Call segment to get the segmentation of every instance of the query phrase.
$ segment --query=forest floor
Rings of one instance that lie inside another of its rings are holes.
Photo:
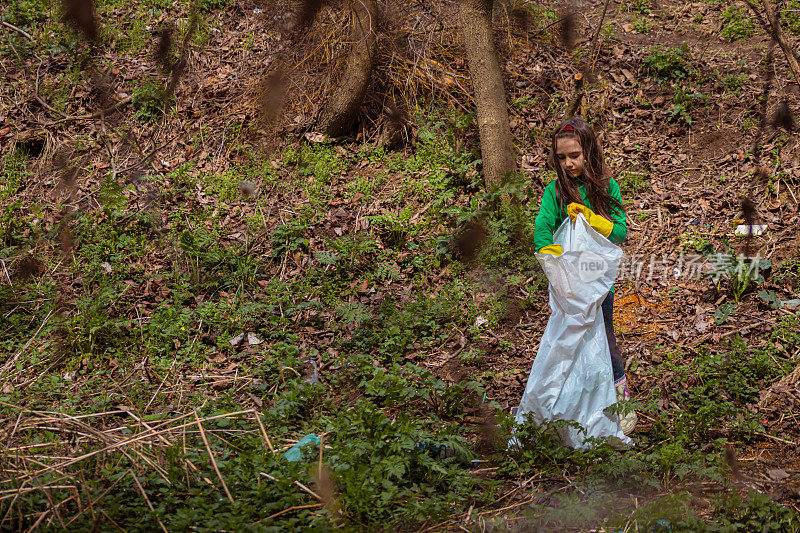
[[[0,530],[151,531],[419,530],[431,531],[797,531],[800,527],[800,323],[796,301],[800,287],[800,139],[795,125],[800,89],[778,47],[770,61],[770,40],[743,3],[611,0],[595,48],[591,47],[606,2],[580,2],[570,31],[557,4],[498,4],[494,13],[521,179],[486,193],[480,175],[479,142],[454,5],[382,6],[375,79],[352,137],[330,140],[314,131],[314,119],[342,55],[347,19],[338,8],[324,6],[307,35],[292,34],[290,12],[243,0],[198,0],[196,20],[186,1],[99,2],[96,13],[101,36],[92,44],[48,0],[13,0],[0,10],[0,65],[5,80],[0,88],[0,280]],[[555,175],[545,167],[551,132],[575,94],[574,76],[581,71],[589,80],[581,113],[601,135],[609,168],[621,187],[629,230],[615,293],[615,325],[639,422],[628,450],[604,441],[585,451],[558,445],[558,424],[515,426],[509,412],[519,401],[549,315],[547,283],[530,247],[542,189]],[[800,37],[800,1],[788,0],[781,18],[793,43]],[[284,65],[287,99],[280,107],[272,100],[275,65]],[[734,236],[744,217],[767,226],[761,237]],[[318,437],[297,462],[283,455],[309,433]],[[505,449],[513,427],[525,446]],[[386,131],[395,134],[395,147],[379,144]],[[172,27],[170,48],[159,31]],[[761,120],[765,86],[767,121]]]

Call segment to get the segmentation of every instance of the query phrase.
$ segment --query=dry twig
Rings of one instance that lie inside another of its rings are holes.
[[[151,512],[155,513],[155,510],[147,495],[138,479],[133,470],[129,470],[130,475],[133,479],[136,486],[146,503]],[[161,520],[160,517],[156,516],[156,520],[164,533],[168,533],[168,531]]]
[[[220,471],[215,460],[206,436],[201,422],[195,410],[194,415],[198,429],[199,428],[201,437],[208,453],[211,463],[223,487],[225,493],[230,502],[234,504],[234,500]]]
[[[12,30],[27,38],[28,40],[33,41],[33,40],[32,36],[23,30],[13,25],[2,20],[0,20],[0,25]]]

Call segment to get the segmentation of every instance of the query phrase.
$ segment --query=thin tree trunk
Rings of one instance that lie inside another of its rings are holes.
[[[786,58],[790,68],[797,82],[800,84],[800,61],[796,51],[788,41],[780,26],[777,13],[774,7],[769,0],[761,0],[767,19],[766,24],[759,16],[759,14],[752,0],[746,0],[747,4],[756,15],[761,23],[765,26],[765,30],[773,36],[780,46]]]
[[[318,122],[321,130],[331,137],[341,136],[349,131],[354,123],[370,82],[376,51],[377,0],[352,0],[352,22],[350,39],[353,43],[353,47],[346,61],[346,65],[337,85],[321,110]]]
[[[798,83],[800,83],[800,63],[795,49],[790,45],[781,29],[777,18],[775,9],[769,0],[761,0],[765,10],[766,16],[772,28],[773,35],[778,42],[785,55],[791,69]]]
[[[564,118],[567,119],[571,118],[577,114],[580,108],[585,96],[584,90],[585,78],[582,73],[577,73],[574,75],[575,85],[575,94],[565,113]]]
[[[462,35],[476,102],[485,185],[488,188],[500,185],[503,176],[516,171],[516,161],[510,128],[503,78],[493,40],[492,29],[492,0],[459,0]]]

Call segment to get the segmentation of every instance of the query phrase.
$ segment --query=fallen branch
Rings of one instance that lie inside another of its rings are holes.
[[[303,505],[297,506],[293,506],[289,508],[274,514],[267,517],[267,519],[271,519],[291,511],[295,510],[311,508],[318,507],[324,505],[323,503],[316,503],[314,504]]]
[[[93,510],[95,505],[115,487],[120,483],[125,476],[119,476],[117,480],[107,488],[95,499],[89,502],[89,505],[84,507],[80,512],[66,523],[66,527],[68,527],[85,513],[88,511]]]
[[[29,40],[33,41],[33,40],[32,36],[23,30],[11,24],[4,21],[0,20],[0,25],[1,25],[14,31],[25,37]]]
[[[319,495],[300,482],[296,480],[294,482],[299,488],[315,498],[320,501],[323,501],[323,498]]]
[[[792,441],[775,436],[769,434],[765,432],[757,431],[756,430],[755,434],[763,436],[776,441],[779,442],[795,446],[799,443]]]

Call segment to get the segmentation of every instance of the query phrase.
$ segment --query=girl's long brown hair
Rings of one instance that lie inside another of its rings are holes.
[[[553,133],[551,149],[548,159],[548,164],[557,172],[556,195],[562,211],[569,204],[574,202],[582,204],[583,200],[577,185],[564,171],[556,159],[556,143],[558,139],[571,137],[577,139],[583,151],[584,157],[584,171],[582,179],[586,187],[587,196],[594,212],[608,219],[612,210],[621,210],[623,206],[609,194],[609,179],[602,149],[592,127],[580,117],[573,117],[561,123]]]

